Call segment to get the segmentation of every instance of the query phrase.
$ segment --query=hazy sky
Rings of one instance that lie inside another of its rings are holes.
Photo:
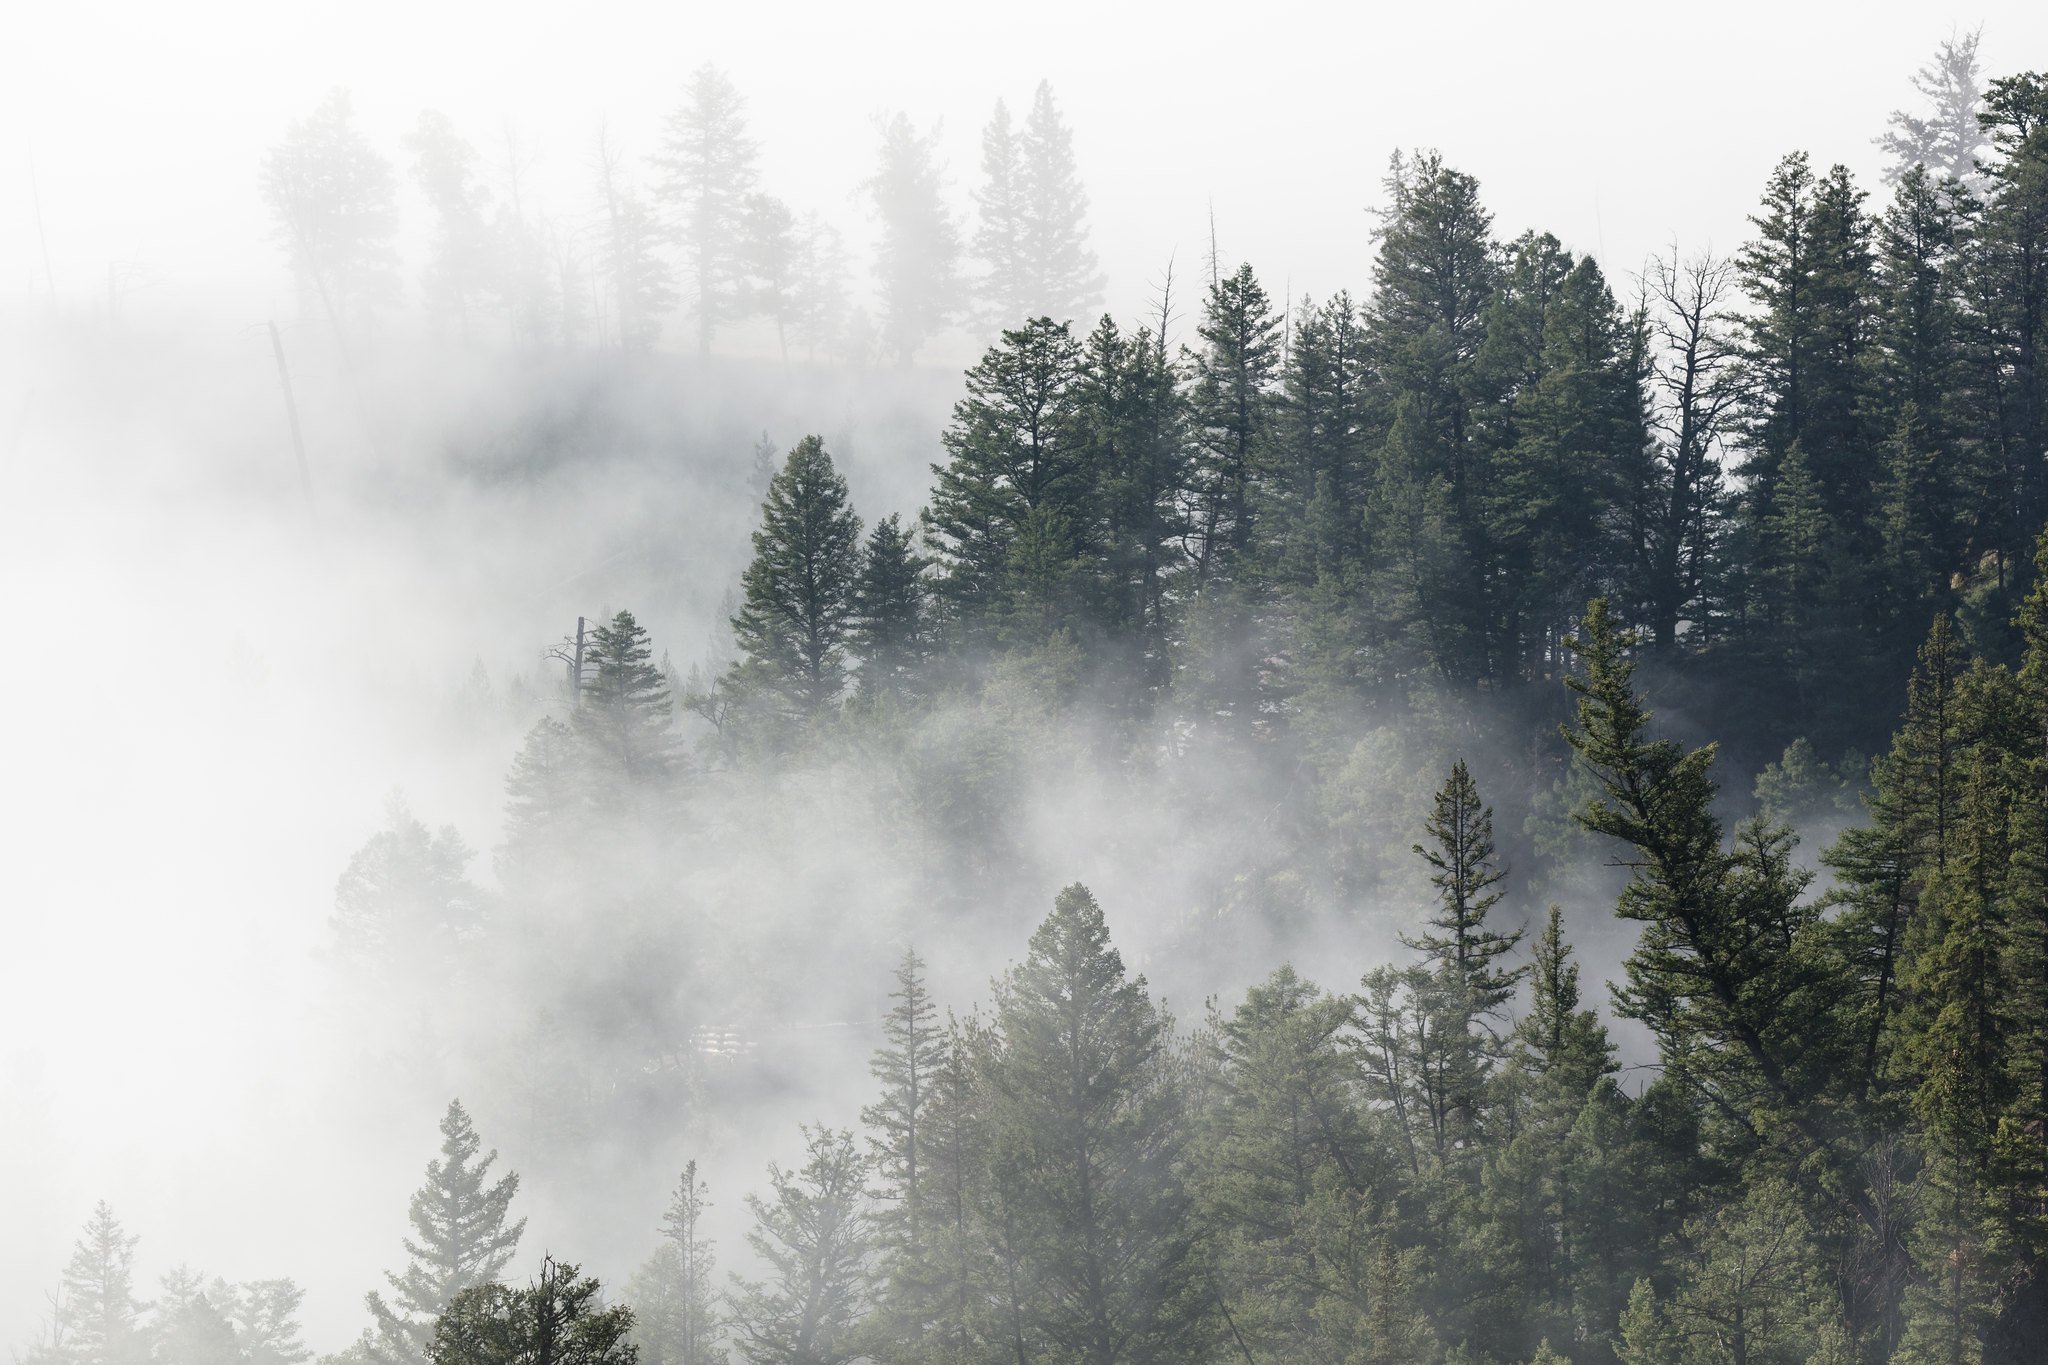
[[[21,0],[0,23],[0,589],[15,650],[0,675],[0,918],[0,1352],[27,1339],[90,1200],[104,1194],[143,1233],[150,1279],[181,1254],[228,1275],[296,1274],[309,1285],[313,1343],[331,1350],[359,1318],[356,1297],[396,1250],[397,1218],[432,1142],[429,1117],[309,1193],[301,1170],[239,1144],[334,1139],[334,1107],[297,1052],[318,1030],[306,984],[334,879],[391,785],[488,847],[504,755],[495,749],[454,772],[430,724],[453,675],[390,643],[454,620],[474,633],[444,644],[460,669],[475,650],[497,663],[532,647],[491,572],[518,559],[415,544],[375,521],[309,546],[298,524],[156,475],[168,466],[282,451],[269,357],[252,325],[293,308],[293,292],[254,189],[260,155],[335,85],[351,89],[363,127],[392,160],[422,108],[444,111],[502,172],[507,127],[528,163],[528,188],[565,232],[589,220],[587,154],[601,119],[635,156],[651,149],[689,71],[709,59],[746,93],[766,188],[865,237],[857,187],[874,160],[873,112],[894,107],[942,128],[955,206],[964,210],[978,170],[978,133],[998,95],[1018,109],[1049,78],[1072,126],[1114,310],[1137,313],[1171,254],[1191,279],[1205,254],[1211,204],[1225,261],[1250,260],[1275,294],[1368,288],[1370,212],[1390,150],[1430,145],[1479,178],[1503,235],[1538,226],[1600,256],[1619,283],[1662,246],[1735,248],[1771,164],[1793,148],[1849,164],[1876,187],[1875,136],[1940,38],[1982,22],[1986,73],[2048,67],[2048,5],[1423,5],[781,4],[181,3]],[[111,279],[124,311],[183,343],[176,368],[129,356],[149,392],[61,369],[39,326],[49,283],[63,315],[103,310]]]
[[[1993,75],[2048,59],[2048,5],[1992,4],[1451,5],[861,4],[453,4],[431,0],[165,5],[69,0],[18,7],[0,54],[0,304],[19,303],[43,275],[27,170],[33,153],[58,295],[80,303],[104,298],[111,268],[131,309],[207,296],[231,317],[259,318],[289,294],[253,190],[259,154],[335,85],[352,90],[361,122],[390,156],[423,107],[443,110],[501,172],[509,127],[549,216],[568,228],[588,220],[586,154],[601,118],[631,152],[648,150],[688,71],[707,59],[724,66],[748,98],[768,189],[864,234],[855,188],[873,160],[872,112],[901,106],[923,125],[942,119],[956,202],[964,208],[977,168],[979,131],[998,95],[1023,105],[1039,78],[1051,80],[1072,124],[1115,308],[1137,309],[1170,253],[1197,265],[1212,201],[1224,256],[1252,260],[1275,293],[1365,286],[1370,206],[1391,149],[1431,144],[1478,177],[1503,230],[1542,225],[1625,275],[1670,240],[1732,248],[1769,166],[1793,147],[1874,176],[1884,113],[1909,99],[1908,75],[1953,28],[1984,24],[1983,64]]]

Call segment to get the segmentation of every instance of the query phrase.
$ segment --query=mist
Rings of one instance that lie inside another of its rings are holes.
[[[181,1265],[237,1282],[294,1277],[307,1348],[343,1353],[369,1325],[362,1297],[402,1264],[407,1209],[449,1099],[462,1098],[529,1223],[509,1281],[549,1250],[620,1290],[660,1243],[660,1213],[686,1160],[701,1164],[722,1266],[757,1275],[744,1197],[805,1156],[802,1122],[858,1128],[904,951],[921,953],[937,1007],[982,1027],[1060,889],[1082,882],[1189,1055],[1283,962],[1334,994],[1413,954],[1436,892],[1413,845],[1454,760],[1468,762],[1499,822],[1504,926],[1535,938],[1555,902],[1631,1101],[1665,1068],[1655,1030],[1613,1006],[1640,926],[1614,913],[1632,864],[1570,823],[1566,617],[1512,683],[1444,684],[1426,667],[1351,692],[1306,675],[1307,646],[1244,634],[1175,638],[1173,676],[1288,673],[1271,706],[1216,704],[1190,683],[1119,692],[1086,629],[1023,648],[1009,624],[955,646],[910,700],[885,704],[787,743],[723,717],[748,653],[733,633],[771,482],[803,437],[820,436],[866,533],[889,515],[918,526],[977,362],[1023,320],[964,305],[907,342],[893,335],[876,149],[898,111],[926,154],[973,292],[986,125],[999,98],[1021,126],[1043,82],[1071,139],[1098,286],[1072,330],[1105,312],[1176,357],[1202,351],[1204,293],[1250,262],[1288,345],[1337,290],[1367,299],[1407,157],[1430,147],[1482,186],[1503,260],[1519,233],[1548,231],[1632,307],[1657,261],[1729,256],[1756,233],[1757,193],[1789,150],[1848,167],[1880,212],[1889,160],[1876,140],[1938,40],[1979,26],[1986,77],[2039,67],[2048,21],[2038,7],[1866,7],[1855,21],[1770,7],[1366,13],[1287,5],[1244,16],[1204,6],[1007,11],[807,5],[775,11],[378,5],[302,10],[55,5],[18,19],[0,82],[0,597],[11,610],[0,1002],[0,1339],[21,1354],[49,1335],[61,1266],[98,1199],[136,1235],[139,1296]],[[633,324],[603,261],[620,239],[599,191],[601,129],[623,186],[658,205],[663,124],[706,64],[739,92],[763,191],[841,256],[823,303],[699,322],[673,223],[648,236],[680,293]],[[1796,720],[1715,648],[1703,589],[1674,651],[1642,662],[1661,735],[1726,745],[1716,819],[1751,814],[1758,771],[1776,772],[1814,905],[1836,873],[1818,854],[1863,821],[1868,762],[1897,724],[1924,619],[1841,702],[1800,693]],[[506,784],[538,724],[577,716],[572,638],[630,611],[675,699],[673,783],[521,883]],[[259,185],[259,169],[336,90],[393,176],[390,292],[353,317],[319,292]],[[351,947],[336,892],[360,852],[409,821],[462,845],[459,900],[481,925],[439,940]],[[447,302],[448,223],[415,163],[428,110],[469,148],[475,205],[536,253],[535,279]],[[1986,664],[2018,666],[2009,618],[2033,531],[1999,523],[1925,576]],[[1533,1006],[1519,985],[1487,1027],[1505,1041]],[[1786,740],[1812,733],[1827,764],[1793,772]],[[1734,423],[1713,457],[1742,488]]]

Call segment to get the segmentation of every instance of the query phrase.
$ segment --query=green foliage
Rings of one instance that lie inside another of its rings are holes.
[[[633,1315],[625,1306],[603,1307],[598,1280],[581,1276],[577,1266],[545,1258],[539,1275],[529,1286],[517,1289],[493,1282],[474,1285],[454,1297],[438,1321],[428,1353],[429,1365],[636,1365],[637,1353],[630,1341]]]
[[[761,510],[762,526],[753,536],[754,556],[742,578],[743,602],[730,622],[743,656],[732,673],[732,685],[765,698],[781,716],[812,725],[829,712],[845,688],[844,650],[852,635],[861,577],[859,522],[848,503],[847,488],[817,436],[800,440],[771,482]]]
[[[760,1283],[736,1279],[730,1316],[738,1352],[752,1365],[841,1365],[859,1358],[858,1329],[868,1303],[869,1222],[862,1208],[862,1188],[867,1169],[850,1132],[805,1126],[806,1162],[795,1171],[769,1166],[771,1197],[748,1196],[755,1225],[747,1240],[770,1274]]]
[[[388,1303],[378,1290],[365,1296],[376,1330],[365,1343],[376,1365],[421,1365],[433,1356],[437,1321],[466,1291],[493,1286],[514,1253],[525,1228],[525,1219],[507,1223],[508,1210],[520,1183],[515,1172],[490,1181],[496,1151],[477,1158],[482,1145],[461,1102],[452,1100],[441,1122],[441,1155],[428,1164],[425,1183],[413,1196],[407,1213],[413,1234],[403,1242],[410,1261],[403,1272],[385,1274],[393,1296]],[[477,1299],[479,1309],[495,1300]]]

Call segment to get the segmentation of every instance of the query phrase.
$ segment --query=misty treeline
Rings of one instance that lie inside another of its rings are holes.
[[[709,1181],[686,1167],[668,1209],[605,1207],[607,1220],[664,1229],[656,1256],[603,1291],[574,1263],[516,1263],[515,1181],[494,1177],[459,1106],[412,1211],[414,1235],[353,1356],[388,1364],[918,1361],[1740,1362],[2029,1361],[2048,1337],[2048,569],[2048,420],[2038,356],[2048,295],[2048,77],[1975,81],[1966,41],[1924,76],[1932,112],[1895,118],[1887,201],[1795,154],[1769,177],[1751,241],[1732,258],[1667,256],[1630,293],[1542,233],[1498,240],[1472,179],[1427,153],[1393,163],[1369,295],[1276,305],[1251,268],[1207,270],[1190,345],[1172,342],[1177,291],[1141,323],[1077,326],[1028,305],[968,376],[923,513],[861,522],[823,441],[798,440],[771,477],[725,643],[690,671],[671,666],[630,611],[606,612],[513,762],[493,885],[471,879],[471,847],[396,804],[338,885],[334,958],[363,1032],[392,1032],[378,1078],[447,1073],[597,1202],[625,1144],[701,1134],[753,1073],[780,1067],[767,1025],[860,995],[877,958],[999,925],[1047,862],[1035,841],[1062,804],[1101,814],[1117,861],[1155,870],[1180,919],[1160,958],[1312,945],[1320,983],[1289,966],[1195,1019],[1174,1019],[1115,951],[1093,896],[1069,886],[986,1001],[934,999],[916,955],[902,956],[860,1128],[806,1128],[803,1158],[747,1197],[749,1247],[711,1246]],[[86,1231],[38,1355],[82,1365],[180,1364],[173,1291],[142,1307],[119,1226],[103,1211]],[[1626,1073],[1549,897],[1609,905],[1635,937],[1608,1005],[1655,1053]],[[288,1326],[256,1324],[255,1285],[192,1288],[220,1360],[299,1352]],[[797,923],[762,914],[764,884],[801,889]],[[1720,792],[1713,735],[1755,793]],[[1407,948],[1375,965],[1371,928],[1392,921]]]
[[[715,1194],[689,1163],[660,1217],[659,1249],[614,1291],[549,1255],[524,1287],[505,1284],[524,1226],[510,1215],[518,1177],[498,1175],[459,1102],[443,1118],[441,1151],[411,1203],[406,1265],[366,1299],[372,1324],[336,1365],[670,1365],[876,1362],[1798,1362],[2035,1360],[2048,1323],[2048,573],[2021,609],[2019,667],[1965,661],[1948,618],[1938,617],[1911,680],[1905,721],[1874,771],[1868,818],[1824,853],[1834,884],[1818,896],[1789,827],[1765,815],[1725,826],[1712,773],[1716,751],[1655,736],[1634,678],[1641,641],[1598,599],[1567,641],[1576,714],[1564,733],[1587,792],[1574,817],[1629,869],[1614,912],[1641,929],[1611,1004],[1656,1039],[1654,1078],[1630,1090],[1554,906],[1533,935],[1500,911],[1512,888],[1478,784],[1461,761],[1414,822],[1432,896],[1399,960],[1324,987],[1287,965],[1192,1025],[1174,1019],[1126,967],[1087,888],[1069,885],[980,1009],[941,1010],[914,948],[901,955],[858,1129],[805,1126],[801,1164],[768,1166],[765,1188],[747,1196],[749,1257],[727,1273],[703,1221]],[[67,1268],[55,1331],[31,1365],[296,1361],[289,1282],[234,1288],[178,1271],[148,1314],[128,1281],[131,1242],[102,1206]]]
[[[708,356],[720,331],[748,321],[771,327],[780,356],[907,363],[933,336],[956,324],[982,325],[1041,312],[1076,315],[1099,303],[1105,282],[1086,240],[1086,204],[1068,129],[1044,81],[1020,121],[1000,99],[984,131],[971,230],[951,206],[935,129],[920,129],[901,111],[876,114],[877,151],[872,170],[854,189],[878,230],[870,266],[874,306],[858,301],[844,235],[816,210],[799,211],[761,187],[759,146],[749,134],[743,97],[721,71],[707,63],[695,72],[664,127],[633,155],[609,125],[593,133],[586,163],[587,201],[566,215],[547,213],[534,198],[530,160],[508,126],[499,147],[483,153],[443,114],[427,110],[404,140],[404,161],[431,218],[417,295],[432,326],[463,340],[505,339],[526,346],[591,346],[643,352],[679,314],[696,351]],[[263,158],[259,185],[311,315],[325,317],[343,346],[400,299],[398,169],[356,126],[348,93],[337,89]]]

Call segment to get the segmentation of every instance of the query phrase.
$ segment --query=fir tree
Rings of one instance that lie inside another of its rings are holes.
[[[1506,874],[1496,861],[1491,808],[1483,805],[1467,766],[1462,759],[1455,762],[1424,825],[1432,846],[1412,845],[1412,849],[1430,867],[1429,879],[1440,900],[1428,923],[1432,929],[1407,943],[1457,975],[1469,993],[1474,1017],[1499,1010],[1528,970],[1496,965],[1520,944],[1522,929],[1503,934],[1487,927],[1487,916],[1505,894],[1494,889]]]
[[[97,1203],[64,1269],[56,1312],[57,1339],[64,1359],[82,1365],[144,1365],[150,1344],[142,1329],[143,1304],[134,1296],[133,1251],[140,1237],[126,1233],[105,1200]]]
[[[1198,589],[1213,579],[1230,579],[1236,560],[1250,552],[1255,542],[1256,482],[1273,418],[1281,323],[1248,264],[1232,275],[1212,283],[1198,332],[1204,344],[1195,357],[1190,403],[1198,440],[1194,494],[1194,571]]]
[[[364,1341],[375,1365],[422,1365],[431,1358],[436,1322],[465,1291],[494,1284],[514,1253],[526,1221],[506,1222],[509,1206],[518,1189],[518,1175],[509,1172],[492,1183],[488,1177],[496,1151],[477,1159],[481,1144],[460,1101],[452,1101],[440,1124],[441,1156],[428,1164],[425,1184],[413,1195],[408,1214],[414,1235],[403,1242],[410,1260],[403,1274],[386,1273],[393,1297],[389,1302],[376,1290],[365,1296],[376,1331]]]
[[[637,1354],[629,1338],[634,1316],[625,1306],[603,1307],[601,1286],[595,1278],[582,1276],[577,1266],[545,1257],[539,1274],[529,1286],[517,1290],[494,1282],[475,1284],[455,1296],[435,1327],[428,1358],[432,1365],[636,1365]]]
[[[653,661],[648,635],[629,611],[622,610],[594,630],[584,666],[586,673],[572,727],[593,760],[599,799],[613,802],[637,787],[658,783],[673,772],[677,759],[668,681]]]
[[[717,326],[742,315],[746,207],[757,177],[755,144],[746,134],[743,99],[721,71],[707,63],[692,73],[683,104],[669,116],[664,142],[654,161],[662,177],[655,192],[683,249],[687,307],[696,321],[700,355],[708,355]]]
[[[878,121],[882,142],[879,168],[865,185],[881,222],[881,238],[874,268],[883,306],[882,337],[884,348],[906,367],[929,339],[955,319],[959,304],[958,262],[960,245],[956,227],[940,196],[942,173],[935,159],[935,136],[919,136],[905,114],[899,112]]]
[[[859,573],[859,523],[848,503],[846,485],[817,436],[800,441],[770,484],[762,509],[762,525],[753,537],[754,557],[743,577],[744,599],[731,624],[744,657],[734,673],[734,680],[769,694],[780,709],[811,724],[829,712],[845,688],[844,650],[852,633]]]
[[[1163,1061],[1168,1024],[1147,996],[1142,978],[1127,978],[1092,895],[1076,884],[1059,893],[1052,913],[1033,935],[1028,957],[1000,982],[988,1046],[977,1060],[994,1103],[990,1117],[993,1166],[1024,1177],[1012,1200],[1013,1235],[1034,1281],[1044,1289],[1025,1309],[1035,1332],[1065,1357],[1095,1365],[1187,1358],[1205,1324],[1189,1312],[1188,1277],[1193,1272],[1178,1170],[1182,1141],[1179,1109]]]
[[[858,659],[859,690],[863,696],[891,695],[900,698],[913,695],[931,646],[924,559],[915,546],[914,530],[905,530],[897,513],[876,521],[862,550],[858,580],[855,586],[851,646]]]
[[[747,1197],[756,1224],[747,1239],[771,1274],[764,1282],[735,1281],[732,1314],[739,1352],[752,1365],[841,1365],[861,1357],[857,1331],[868,1306],[868,1224],[860,1204],[866,1168],[850,1133],[805,1126],[806,1163],[795,1172],[770,1164],[771,1198]]]
[[[1012,317],[1047,316],[1066,322],[1080,322],[1100,301],[1105,281],[1088,246],[1085,220],[1087,202],[1073,154],[1071,133],[1060,116],[1048,82],[1039,82],[1018,148],[1017,180],[1022,204],[1020,244],[1028,281],[1023,309]]]
[[[708,1185],[700,1179],[694,1159],[685,1166],[662,1222],[662,1244],[634,1276],[627,1295],[634,1308],[633,1341],[644,1365],[724,1365],[728,1355],[721,1346],[720,1296],[713,1283],[716,1259],[702,1219],[710,1206]]]

